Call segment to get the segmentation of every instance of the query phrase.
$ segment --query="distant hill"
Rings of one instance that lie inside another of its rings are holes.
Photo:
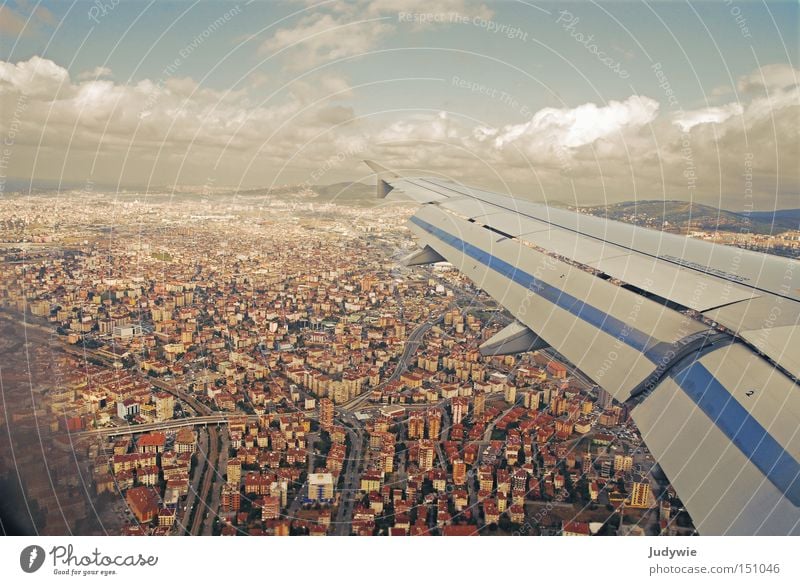
[[[767,223],[775,223],[776,226],[786,227],[788,229],[800,229],[800,209],[781,210],[760,212],[752,212],[749,216],[754,220]]]
[[[316,185],[311,188],[318,194],[320,198],[332,201],[340,201],[349,203],[367,201],[371,203],[376,203],[375,187],[358,182],[344,182],[328,185]]]
[[[751,232],[761,234],[775,234],[800,229],[800,208],[746,213],[734,212],[703,204],[677,200],[644,200],[623,202],[606,205],[579,207],[580,211],[593,215],[657,229],[680,231],[691,229],[710,231],[714,230]],[[138,199],[150,201],[174,201],[184,199],[225,197],[250,198],[278,197],[282,199],[315,201],[353,206],[371,207],[382,203],[375,196],[375,187],[361,182],[340,182],[326,185],[284,185],[276,187],[262,187],[237,190],[229,187],[185,186],[170,186],[142,188],[129,187],[123,190],[99,184],[92,185],[91,193],[105,195],[118,199]],[[34,194],[49,195],[59,190],[56,181],[38,181],[34,186]],[[27,195],[29,186],[26,182],[9,179],[6,186],[9,194]],[[80,191],[88,189],[85,184],[63,183],[60,191]],[[575,209],[574,205],[550,198],[545,204],[555,207]]]
[[[672,200],[668,201],[654,200],[652,201],[624,202],[580,209],[591,214],[625,222],[656,228],[686,229],[734,231],[745,231],[764,234],[783,232],[789,230],[796,230],[800,221],[800,210],[796,209],[771,212],[753,212],[749,214],[732,212],[703,204]]]
[[[375,187],[357,182],[342,182],[328,185],[314,185],[309,187],[302,185],[293,185],[271,188],[263,188],[240,190],[235,194],[239,197],[255,197],[274,196],[286,198],[308,199],[321,202],[340,203],[346,205],[358,205],[371,206],[377,203],[375,196]]]

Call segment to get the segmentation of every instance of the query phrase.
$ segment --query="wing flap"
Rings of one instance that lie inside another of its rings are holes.
[[[725,306],[717,309],[704,312],[707,317],[727,328],[738,333],[745,340],[797,378],[800,378],[800,338],[800,303],[772,295],[764,295],[762,297]]]
[[[494,214],[486,214],[474,217],[474,222],[480,225],[486,225],[495,230],[510,237],[517,237],[524,233],[532,233],[538,231],[547,231],[551,228],[545,223],[517,214],[501,211]]]
[[[745,288],[705,274],[685,269],[665,261],[632,253],[628,253],[615,256],[602,258],[587,264],[619,280],[694,310],[703,311],[725,304],[753,298],[756,294],[753,289]]]
[[[447,260],[429,246],[425,246],[425,247],[410,254],[401,261],[404,266],[417,266],[431,264]]]
[[[439,205],[441,208],[446,209],[465,217],[472,218],[479,216],[485,216],[497,210],[492,206],[482,201],[464,197],[443,200]]]
[[[800,325],[792,325],[779,327],[770,326],[756,330],[741,332],[740,336],[757,348],[795,377],[800,379],[800,329]]]

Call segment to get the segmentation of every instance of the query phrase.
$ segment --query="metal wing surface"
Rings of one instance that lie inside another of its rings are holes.
[[[628,405],[645,441],[678,492],[701,534],[800,534],[800,339],[800,264],[795,260],[729,247],[543,205],[430,177],[405,177],[370,161],[366,162],[378,176],[378,196],[410,198],[421,205],[408,224],[423,249],[408,261],[410,265],[448,260],[506,308],[518,320],[481,346],[486,355],[524,351],[549,345],[619,401]]]

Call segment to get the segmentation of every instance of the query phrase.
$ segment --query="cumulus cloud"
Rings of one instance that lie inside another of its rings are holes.
[[[246,91],[221,91],[200,86],[192,78],[167,78],[161,83],[145,79],[131,85],[84,75],[72,80],[66,69],[48,59],[35,57],[18,63],[0,62],[0,132],[5,132],[15,123],[15,164],[20,165],[26,148],[32,160],[35,149],[54,158],[79,160],[86,164],[94,154],[114,160],[117,166],[142,164],[143,160],[157,158],[159,165],[171,166],[174,172],[182,156],[201,169],[226,151],[235,159],[235,169],[228,174],[229,179],[241,170],[242,159],[238,153],[247,152],[253,157],[288,157],[302,144],[311,141],[332,126],[347,125],[354,115],[351,107],[329,102],[348,95],[350,90],[346,81],[332,74],[290,85],[284,93],[266,104],[254,103]],[[19,120],[12,119],[20,101],[25,104]],[[329,150],[336,148],[336,136],[325,140]],[[17,174],[33,172],[23,167]]]
[[[0,62],[0,89],[7,92],[12,91],[19,91],[31,97],[49,98],[54,99],[58,96],[69,76],[67,71],[50,60],[35,56],[27,61],[22,61],[16,64],[5,62]]]
[[[732,116],[742,114],[744,108],[738,103],[731,103],[724,106],[714,107],[710,107],[696,110],[677,113],[673,118],[673,123],[680,127],[685,132],[690,131],[695,125],[712,123],[719,124],[727,120]]]
[[[574,108],[545,108],[535,113],[529,122],[506,126],[500,130],[484,129],[478,130],[483,136],[492,137],[496,147],[501,148],[512,142],[523,141],[530,147],[540,146],[543,141],[554,144],[559,147],[573,148],[590,144],[596,140],[624,131],[638,128],[653,121],[659,109],[659,104],[651,98],[633,95],[623,102],[611,101],[605,106],[599,106],[593,103],[584,104]]]
[[[766,207],[796,207],[800,180],[800,92],[784,66],[753,72],[747,79],[766,79],[769,93],[726,105],[686,111],[676,116],[664,111],[655,99],[638,95],[605,104],[586,103],[575,107],[543,108],[522,123],[497,126],[479,124],[453,113],[413,117],[387,124],[377,136],[376,156],[399,168],[427,168],[470,184],[482,184],[545,200],[555,199],[581,205],[623,200],[664,198],[701,201],[736,211],[746,210],[751,205]],[[753,174],[753,199],[745,185],[744,174]]]
[[[317,76],[311,80],[296,80],[292,82],[288,88],[292,95],[296,97],[303,103],[307,104],[319,99],[320,94],[326,96],[324,97],[338,100],[353,97],[353,92],[348,81],[344,77],[329,73]]]
[[[248,76],[247,80],[250,86],[250,87],[257,88],[264,86],[270,79],[269,76],[264,73],[259,71],[255,71]]]
[[[393,122],[378,132],[374,141],[393,159],[402,158],[400,165],[413,167],[428,166],[464,179],[480,179],[469,176],[475,165],[462,165],[462,158],[471,156],[482,163],[519,177],[532,170],[556,178],[568,170],[574,175],[597,173],[596,163],[601,161],[608,166],[607,172],[619,173],[616,169],[624,169],[626,150],[633,150],[638,154],[655,149],[652,143],[642,139],[643,128],[653,122],[659,110],[658,102],[644,96],[634,95],[623,101],[612,101],[605,105],[583,104],[573,108],[545,108],[534,113],[527,122],[502,126],[476,125],[468,118],[443,112],[433,115],[412,116]]]
[[[769,64],[739,78],[737,84],[739,91],[744,92],[756,92],[784,90],[792,87],[796,87],[800,81],[800,70],[797,70],[787,64]]]
[[[361,7],[360,12],[375,16],[381,15],[387,15],[396,20],[401,20],[401,15],[457,15],[468,19],[476,17],[487,19],[491,18],[494,12],[484,4],[468,0],[438,0],[435,4],[428,0],[360,0]],[[415,27],[433,27],[447,25],[448,18],[428,18],[426,19],[411,19]]]
[[[209,169],[219,169],[218,184],[303,182],[311,171],[341,153],[349,153],[327,178],[331,181],[367,176],[359,159],[373,156],[394,167],[439,172],[466,183],[510,190],[523,196],[583,204],[644,198],[693,199],[733,209],[743,209],[745,160],[752,175],[756,199],[766,206],[795,207],[800,178],[796,162],[800,156],[800,89],[781,67],[771,67],[744,77],[762,80],[761,91],[740,95],[741,101],[683,112],[677,117],[651,97],[636,94],[618,100],[539,109],[515,124],[487,124],[459,111],[364,111],[361,95],[340,75],[330,72],[293,81],[266,103],[256,102],[249,90],[263,78],[256,76],[243,88],[229,92],[206,87],[187,77],[120,83],[104,77],[110,72],[95,70],[71,77],[65,68],[49,60],[36,57],[17,63],[0,62],[0,134],[15,124],[15,148],[9,176],[52,176],[52,172],[90,173],[96,156],[102,158],[104,172],[130,173],[128,180],[140,181],[155,175],[161,183],[203,181]],[[24,95],[24,109],[17,106]]]

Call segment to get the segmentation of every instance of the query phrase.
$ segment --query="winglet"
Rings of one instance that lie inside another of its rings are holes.
[[[395,179],[400,178],[400,175],[371,160],[364,160],[364,162],[377,176],[376,194],[378,198],[385,198],[393,188],[390,184],[386,182],[386,179]]]

